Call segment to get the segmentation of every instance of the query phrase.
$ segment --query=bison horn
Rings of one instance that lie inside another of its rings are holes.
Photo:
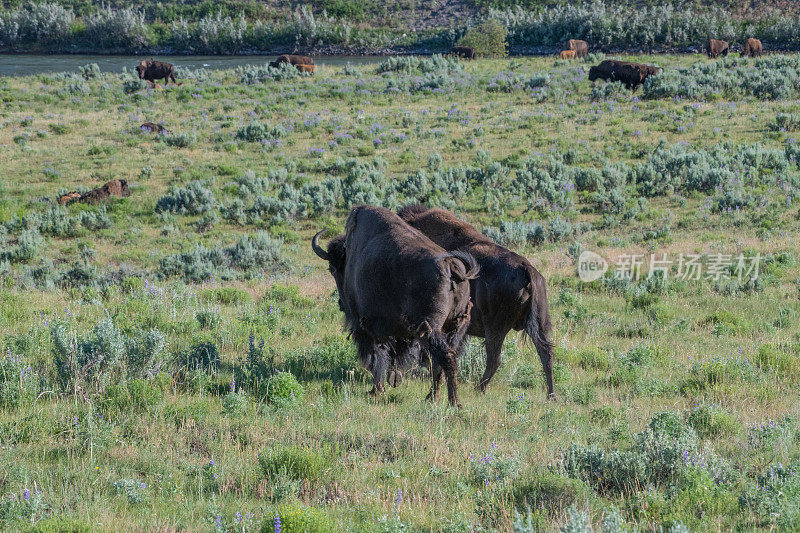
[[[312,249],[316,254],[318,256],[325,261],[329,261],[329,255],[319,244],[319,236],[327,230],[322,230],[317,232],[312,239]]]
[[[476,278],[480,269],[478,264],[473,255],[457,250],[450,253],[451,256],[461,261],[467,270],[462,280],[459,274],[454,271],[451,273],[460,281],[462,281]]]

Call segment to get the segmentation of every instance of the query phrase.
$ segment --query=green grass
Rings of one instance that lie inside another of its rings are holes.
[[[623,92],[613,100],[592,101],[586,63],[541,58],[470,62],[437,80],[446,91],[409,89],[420,73],[377,75],[375,66],[359,67],[359,78],[339,68],[322,67],[311,77],[242,86],[239,72],[199,73],[180,87],[124,93],[119,75],[86,81],[89,93],[64,91],[73,80],[47,76],[0,79],[0,223],[0,254],[18,249],[21,217],[44,214],[61,189],[97,186],[112,178],[128,179],[133,195],[107,203],[111,226],[97,229],[81,213],[99,213],[98,207],[71,205],[60,218],[78,221],[68,230],[51,222],[32,256],[0,263],[0,348],[9,354],[0,368],[0,523],[4,529],[73,530],[163,529],[272,531],[278,514],[286,531],[427,531],[512,530],[516,511],[547,531],[577,523],[584,512],[597,529],[614,517],[645,530],[682,523],[693,531],[794,529],[798,521],[796,473],[765,478],[772,464],[795,465],[800,455],[798,419],[800,216],[795,199],[800,169],[786,166],[779,184],[765,170],[750,189],[764,198],[738,210],[718,211],[709,206],[714,190],[655,195],[641,202],[638,188],[624,184],[628,216],[610,224],[594,190],[579,190],[559,209],[535,204],[536,197],[560,200],[558,194],[511,188],[529,155],[559,153],[564,165],[601,170],[606,163],[638,165],[662,142],[710,149],[723,143],[784,150],[794,133],[770,130],[777,113],[797,113],[797,100],[638,100]],[[310,237],[322,228],[341,233],[348,209],[336,202],[298,209],[297,190],[309,195],[333,176],[372,192],[381,203],[403,203],[414,193],[449,206],[478,227],[509,228],[510,246],[530,259],[546,278],[556,353],[557,402],[546,402],[538,357],[515,333],[508,337],[500,370],[484,396],[473,390],[483,370],[483,349],[475,340],[460,363],[462,411],[424,402],[428,380],[411,376],[378,400],[367,396],[371,384],[344,332],[328,267],[310,251]],[[576,242],[608,258],[628,254],[771,253],[756,287],[724,287],[704,279],[662,284],[580,283],[575,273]],[[166,337],[160,365],[134,377],[125,365],[59,385],[53,324],[60,324],[87,354],[140,354],[153,327]],[[249,265],[245,252],[200,285],[162,276],[161,259],[196,249],[224,250],[259,231],[281,240],[280,261]],[[195,180],[210,192],[216,219],[199,224],[205,214],[156,213],[158,198]],[[419,174],[460,166],[478,169],[463,196],[440,184],[428,191]],[[549,227],[557,217],[584,225],[581,235],[530,240],[520,227]],[[255,121],[284,129],[276,144],[237,139],[237,131]],[[184,147],[137,131],[148,119],[195,140]],[[638,56],[668,68],[705,60],[699,56]],[[563,89],[540,94],[524,84],[544,71]],[[240,222],[225,215],[238,198],[247,210]],[[276,204],[254,216],[253,199],[260,195]],[[99,322],[110,319],[118,333],[95,330]]]

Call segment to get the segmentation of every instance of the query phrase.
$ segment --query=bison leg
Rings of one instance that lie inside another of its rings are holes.
[[[503,343],[509,329],[502,329],[500,330],[487,330],[485,336],[486,364],[486,368],[477,388],[481,393],[485,393],[489,383],[501,364],[501,358]]]
[[[384,392],[385,389],[384,384],[389,364],[390,358],[385,345],[375,343],[369,336],[362,332],[355,330],[352,334],[353,338],[357,345],[357,350],[359,358],[366,368],[373,375],[373,388],[370,392],[371,395],[378,395]]]
[[[443,376],[443,371],[441,366],[437,364],[433,364],[433,367],[431,372],[432,380],[432,386],[426,398],[426,400],[434,402],[434,403],[438,401],[439,391],[441,384]]]
[[[424,343],[427,347],[434,365],[441,367],[441,371],[444,375],[446,381],[448,393],[448,400],[451,406],[461,407],[457,393],[457,363],[456,354],[447,343],[444,334],[436,332],[428,336]],[[436,387],[436,376],[434,376],[434,387]],[[436,396],[434,389],[434,401]]]

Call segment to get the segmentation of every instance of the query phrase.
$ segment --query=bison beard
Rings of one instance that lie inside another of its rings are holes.
[[[450,251],[459,250],[470,254],[478,263],[480,273],[476,281],[470,284],[473,305],[467,334],[485,339],[487,362],[485,371],[478,388],[484,392],[501,363],[501,353],[504,339],[511,330],[524,331],[528,339],[533,342],[542,363],[549,398],[555,398],[552,370],[554,344],[549,339],[551,324],[547,305],[546,286],[544,278],[525,258],[497,244],[470,225],[444,210],[415,205],[403,208],[399,213],[400,217],[444,249]]]
[[[431,356],[433,382],[429,398],[437,399],[442,376],[446,379],[450,404],[458,405],[456,373],[457,368],[456,353],[461,347],[469,322],[469,280],[477,276],[478,266],[472,257],[464,253],[449,253],[409,226],[393,212],[383,208],[359,205],[352,210],[346,224],[344,270],[340,271],[341,257],[328,260],[340,290],[341,304],[351,335],[358,347],[359,357],[374,375],[374,393],[380,392],[392,355],[388,350],[392,343],[419,343],[421,349]]]

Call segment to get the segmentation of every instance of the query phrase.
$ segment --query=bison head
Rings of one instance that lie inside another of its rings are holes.
[[[328,262],[328,268],[335,281],[338,290],[341,295],[344,276],[344,271],[346,259],[345,239],[343,235],[339,235],[330,241],[327,251],[322,248],[319,244],[319,236],[326,231],[324,229],[316,234],[312,239],[312,248],[316,255]],[[342,303],[340,298],[339,305],[341,310]]]
[[[145,72],[147,69],[148,65],[146,60],[143,60],[140,64],[136,66],[136,70],[140,79],[144,79]]]
[[[600,70],[596,67],[598,66],[594,66],[589,69],[589,73],[588,77],[589,81],[594,81],[600,78],[599,71]]]

